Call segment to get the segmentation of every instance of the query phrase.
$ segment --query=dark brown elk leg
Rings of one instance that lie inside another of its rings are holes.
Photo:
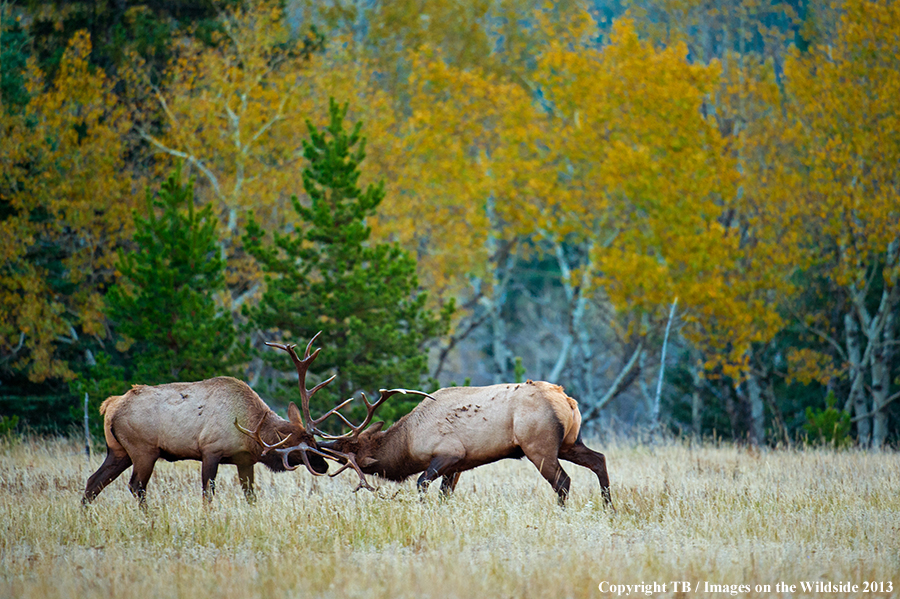
[[[523,449],[529,460],[537,467],[541,474],[551,485],[553,489],[558,495],[558,503],[564,507],[569,494],[570,482],[570,478],[567,473],[563,470],[556,456],[554,455],[543,455],[539,453],[530,453]]]
[[[215,492],[215,479],[217,474],[220,458],[218,455],[204,455],[202,459],[202,464],[201,469],[203,496],[205,503],[209,504],[212,500]]]
[[[440,488],[441,492],[444,496],[448,496],[454,491],[459,479],[461,472],[456,472],[451,474],[445,474],[442,478],[441,486]]]
[[[602,495],[606,504],[611,508],[615,510],[611,500],[610,486],[605,457],[602,453],[596,452],[585,446],[579,436],[579,438],[573,446],[565,450],[560,450],[559,454],[559,458],[587,468],[594,472],[598,477]]]
[[[238,463],[237,465],[239,480],[246,500],[251,505],[255,503],[254,478],[254,465],[252,461],[247,463]]]
[[[152,455],[134,460],[132,476],[129,482],[129,487],[132,493],[139,501],[141,507],[146,507],[145,497],[147,484],[152,474],[158,455],[153,453]],[[136,452],[135,455],[141,455]]]
[[[123,456],[118,456],[108,448],[106,458],[98,470],[88,479],[82,500],[82,504],[86,505],[92,502],[103,489],[114,480],[132,464],[130,457],[126,454]]]
[[[460,458],[453,456],[441,455],[433,458],[425,472],[419,478],[417,482],[417,487],[420,493],[424,493],[427,489],[430,483],[438,477],[443,475],[446,470],[458,462]]]

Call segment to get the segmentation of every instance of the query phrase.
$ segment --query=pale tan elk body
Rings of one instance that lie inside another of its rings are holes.
[[[302,462],[315,474],[327,472],[327,464],[317,452],[308,457],[305,448],[315,448],[314,428],[318,423],[309,417],[309,396],[334,378],[319,384],[311,391],[305,391],[304,380],[306,369],[319,352],[309,356],[308,348],[300,383],[305,392],[303,406],[308,423],[305,428],[297,405],[290,403],[287,421],[274,413],[247,384],[230,377],[219,377],[197,382],[164,384],[156,386],[137,385],[123,395],[111,397],[101,405],[108,453],[104,463],[88,480],[82,502],[89,503],[111,482],[130,466],[134,466],[129,488],[143,504],[146,486],[157,460],[200,460],[204,498],[211,499],[219,463],[237,465],[240,482],[248,501],[253,500],[254,464],[260,462],[274,471],[293,469]],[[269,451],[290,442],[294,444],[291,452],[280,454]],[[243,425],[256,426],[254,431],[247,430]]]
[[[580,439],[581,415],[576,401],[566,395],[561,387],[545,382],[529,382],[522,384],[504,384],[485,387],[455,387],[438,390],[384,432],[378,423],[364,430],[375,410],[386,398],[383,393],[379,402],[369,405],[366,420],[347,435],[320,443],[319,447],[353,455],[362,472],[398,481],[420,472],[419,488],[424,491],[432,480],[442,475],[442,491],[449,494],[455,486],[460,472],[503,459],[527,457],[550,483],[563,504],[568,495],[570,479],[559,463],[560,458],[587,467],[597,474],[605,501],[611,505],[608,475],[604,456],[587,448]]]

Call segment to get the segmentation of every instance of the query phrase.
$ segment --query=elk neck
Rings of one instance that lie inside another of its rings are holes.
[[[387,431],[363,432],[356,440],[340,439],[320,442],[319,446],[335,450],[339,452],[353,454],[362,471],[366,474],[374,475],[393,481],[401,481],[420,470],[412,466],[408,445],[408,432],[401,419],[393,425]]]
[[[361,469],[366,473],[371,474],[393,481],[401,481],[422,470],[422,465],[416,462],[410,452],[409,443],[409,432],[405,417],[395,423],[387,430],[374,433],[367,440],[367,448],[361,448],[363,453],[358,455],[372,457],[377,461]]]

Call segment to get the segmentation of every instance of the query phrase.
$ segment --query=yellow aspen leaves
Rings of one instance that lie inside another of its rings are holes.
[[[48,83],[33,62],[29,64],[27,89],[32,98],[20,114],[0,113],[4,137],[0,149],[0,197],[8,214],[0,223],[0,355],[25,372],[32,381],[71,377],[71,371],[54,349],[59,343],[75,343],[80,335],[105,336],[105,320],[102,310],[102,293],[114,274],[115,246],[131,234],[132,183],[125,167],[125,140],[130,123],[113,90],[113,83],[87,63],[91,47],[86,31],[73,35],[54,81]]]

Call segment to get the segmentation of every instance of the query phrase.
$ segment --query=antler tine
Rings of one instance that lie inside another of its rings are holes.
[[[429,394],[420,391],[399,388],[390,390],[382,389],[379,390],[380,396],[378,400],[370,404],[364,392],[361,394],[367,410],[367,415],[361,424],[355,427],[348,424],[352,430],[349,435],[351,439],[356,439],[361,432],[371,423],[374,414],[378,407],[395,394],[412,394],[419,395],[435,399],[434,397]]]
[[[297,345],[267,342],[265,344],[288,352],[298,372],[298,384],[301,395],[301,407],[305,423],[304,427],[309,434],[317,434],[316,425],[322,421],[315,422],[311,415],[309,406],[310,398],[320,389],[333,381],[336,377],[336,374],[315,386],[311,390],[307,390],[305,379],[310,365],[317,357],[322,348],[318,348],[310,354],[310,350],[315,339],[321,334],[320,330],[309,342],[304,353],[304,358],[300,359],[294,349]]]
[[[352,425],[343,414],[341,414],[339,410],[354,400],[356,398],[351,397],[333,408],[318,418],[312,421],[312,424],[315,428],[316,434],[329,438],[336,438],[318,429],[318,425],[321,423],[333,414],[338,416],[345,424],[352,427]]]
[[[234,421],[234,424],[239,431],[249,436],[265,448],[262,453],[262,456],[266,454],[272,449],[279,447],[287,442],[290,438],[290,434],[283,439],[274,444],[268,444],[264,441],[262,439],[259,432],[262,424],[265,421],[266,415],[264,414],[257,426],[252,432],[238,424],[237,417]]]
[[[322,332],[323,331],[318,331],[312,338],[309,342],[305,350],[304,355],[304,359],[308,358],[310,355],[310,350],[313,344],[318,337]]]
[[[392,389],[387,392],[392,393],[408,394],[417,395],[429,398],[436,401],[436,398],[430,394],[422,391],[417,390],[413,390],[403,389],[397,388],[399,389]],[[383,392],[385,390],[379,390]]]
[[[298,443],[298,445],[274,450],[281,455],[284,468],[290,471],[296,470],[299,466],[291,466],[288,460],[289,455],[295,451],[300,451],[303,463],[312,475],[317,476],[322,476],[323,474],[315,471],[312,467],[308,459],[306,452],[311,450],[319,454],[318,450],[304,442]]]

